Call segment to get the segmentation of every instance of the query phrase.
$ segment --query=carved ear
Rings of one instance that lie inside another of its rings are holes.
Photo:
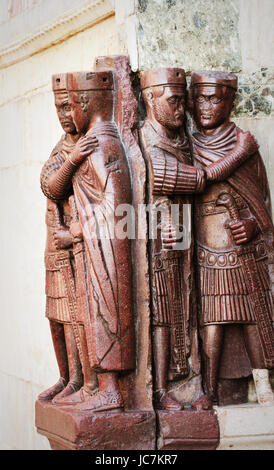
[[[153,98],[153,94],[152,90],[147,90],[146,93],[146,98],[149,103],[151,103]]]
[[[89,98],[88,94],[84,93],[82,94],[81,94],[80,98],[80,102],[81,108],[83,112],[87,112],[89,105]]]

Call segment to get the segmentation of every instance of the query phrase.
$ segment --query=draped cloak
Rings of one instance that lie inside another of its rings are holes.
[[[134,330],[132,314],[131,269],[130,239],[126,236],[121,236],[121,230],[117,231],[121,217],[114,213],[120,204],[131,204],[130,175],[126,158],[116,126],[110,122],[96,124],[87,134],[97,136],[99,146],[82,164],[73,176],[73,188],[79,219],[83,234],[86,272],[85,281],[85,291],[88,297],[88,307],[86,312],[82,312],[82,318],[85,328],[90,365],[97,371],[122,371],[134,368]]]
[[[196,198],[195,222],[196,228],[197,257],[200,298],[200,321],[202,325],[213,323],[252,323],[256,324],[256,317],[247,287],[243,270],[239,263],[235,254],[235,245],[230,234],[232,245],[223,249],[220,241],[220,246],[214,250],[214,240],[215,234],[209,229],[213,214],[216,220],[222,216],[221,211],[226,212],[224,215],[229,222],[229,214],[225,208],[216,208],[214,201],[209,200],[208,194],[217,198],[219,193],[224,190],[232,194],[240,210],[248,211],[255,219],[258,225],[260,234],[247,244],[253,244],[260,281],[268,308],[266,314],[273,314],[273,299],[270,287],[268,264],[273,257],[273,226],[271,218],[271,208],[268,184],[265,168],[260,154],[258,152],[253,155],[223,182],[216,182],[209,186],[204,193]],[[235,123],[230,123],[225,129],[216,135],[209,137],[197,132],[192,137],[194,166],[203,168],[217,161],[231,151],[236,144],[237,136]],[[220,240],[225,239],[225,233],[229,233],[229,229],[218,224],[218,236]],[[212,243],[210,239],[212,234]]]

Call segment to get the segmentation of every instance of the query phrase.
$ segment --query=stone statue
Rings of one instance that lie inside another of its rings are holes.
[[[117,228],[122,218],[115,213],[117,206],[131,203],[131,189],[130,176],[127,161],[116,125],[113,119],[113,106],[114,92],[112,72],[80,72],[67,75],[67,87],[72,116],[78,133],[82,136],[78,141],[69,159],[52,177],[49,184],[52,198],[67,198],[72,185],[75,201],[75,218],[74,235],[83,239],[83,249],[75,250],[76,283],[76,294],[79,314],[83,325],[84,336],[81,340],[81,345],[89,364],[91,383],[87,380],[84,372],[84,388],[62,401],[61,405],[74,405],[78,411],[99,411],[123,408],[124,404],[119,385],[118,373],[134,369],[135,360],[134,347],[134,327],[132,317],[131,282],[131,264],[130,241]],[[99,388],[94,388],[94,375],[98,380]],[[92,156],[88,156],[93,150],[96,142],[97,147]]]
[[[237,77],[232,74],[214,71],[201,71],[191,74],[190,103],[198,131],[192,135],[193,155],[195,167],[206,171],[206,186],[200,195],[196,195],[195,218],[195,227],[199,297],[200,330],[205,360],[205,385],[210,398],[216,403],[219,369],[225,336],[230,325],[237,325],[243,335],[245,348],[251,365],[259,403],[274,402],[267,371],[274,366],[274,340],[272,321],[273,307],[268,268],[268,264],[273,256],[273,227],[271,219],[270,201],[267,178],[264,165],[255,141],[249,133],[244,133],[229,120],[237,86]],[[237,368],[242,358],[237,356],[231,345],[228,353],[231,370]]]
[[[191,193],[201,191],[205,184],[204,171],[192,166],[188,137],[185,132],[184,125],[186,90],[185,70],[177,68],[161,68],[143,72],[141,76],[141,86],[147,112],[147,117],[140,131],[140,138],[148,168],[148,182],[149,202],[158,227],[155,239],[150,240],[150,253],[152,284],[152,310],[154,385],[154,404],[156,409],[169,410],[182,410],[184,405],[173,398],[168,391],[168,381],[188,376],[190,372],[189,358],[192,354],[191,362],[192,372],[199,374],[199,362],[195,348],[197,346],[195,316],[193,286],[191,228]],[[178,207],[178,217],[175,221],[171,207]],[[177,246],[183,234],[185,246]],[[182,235],[179,231],[182,226],[186,227]],[[160,209],[162,216],[160,220],[157,214]],[[184,204],[187,209],[184,213]]]
[[[82,374],[80,361],[72,324],[68,296],[70,288],[66,284],[62,273],[63,269],[73,270],[71,265],[73,237],[69,231],[71,220],[71,211],[68,199],[56,200],[52,199],[48,183],[52,171],[56,171],[69,157],[79,137],[74,124],[70,115],[70,107],[68,103],[68,94],[66,88],[66,77],[64,73],[52,76],[52,84],[57,112],[60,123],[65,133],[52,152],[50,157],[43,167],[41,174],[41,186],[44,193],[47,197],[47,211],[46,215],[47,235],[47,240],[45,254],[46,280],[46,316],[49,320],[54,347],[60,374],[60,378],[54,386],[38,395],[40,400],[52,400],[56,402],[60,399],[78,390],[82,384]],[[62,268],[63,264],[67,264],[67,268]]]

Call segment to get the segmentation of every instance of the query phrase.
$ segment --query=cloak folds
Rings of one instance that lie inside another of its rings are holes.
[[[270,338],[274,339],[271,323],[271,317],[273,313],[273,301],[270,289],[270,282],[268,268],[268,264],[273,256],[273,227],[271,219],[270,200],[266,171],[260,154],[257,152],[240,166],[223,182],[213,184],[208,190],[217,197],[224,185],[236,198],[240,198],[256,220],[260,229],[260,235],[243,246],[242,250],[249,250],[254,251],[254,255],[249,255],[253,260],[253,265],[254,274],[257,278],[259,293],[256,297],[250,286],[253,282],[251,274],[241,265],[221,268],[213,265],[212,259],[218,255],[220,261],[230,256],[227,249],[220,250],[213,255],[206,252],[212,249],[213,243],[209,236],[205,246],[200,245],[202,249],[199,255],[203,255],[204,262],[199,261],[199,270],[201,297],[202,323],[219,323],[227,322],[231,316],[231,323],[239,323],[246,321],[244,317],[244,307],[239,305],[237,301],[245,298],[249,305],[246,309],[248,322],[254,319],[249,317],[253,315],[259,331],[262,345],[266,354],[266,361],[268,368],[273,362],[273,347]],[[194,162],[196,166],[203,167],[217,161],[231,151],[236,144],[237,136],[237,129],[234,123],[230,123],[225,129],[216,135],[208,137],[198,132],[194,134],[192,138]],[[203,222],[197,222],[197,244],[201,242],[200,237],[203,231],[201,223],[207,226],[211,223],[206,220],[210,215],[217,212],[214,204],[207,202],[206,196],[202,201],[204,213],[202,218]],[[215,286],[220,286],[219,278],[221,273],[227,282],[225,292],[218,293]],[[261,310],[255,306],[261,294],[265,308],[264,316],[256,313]],[[243,282],[231,282],[232,274],[237,274],[237,269],[243,278]],[[228,316],[223,305],[233,306]],[[235,252],[235,244],[232,240],[231,251]],[[203,265],[209,258],[211,265]],[[259,250],[265,246],[265,253]],[[246,254],[241,255],[243,261]],[[236,296],[235,287],[239,291]],[[224,235],[227,230],[224,225]],[[210,291],[212,284],[214,292]]]
[[[273,241],[274,232],[271,217],[271,209],[270,196],[265,167],[260,154],[256,153],[252,158],[238,168],[237,171],[226,180],[235,190],[246,201],[258,223],[262,232],[269,235],[269,240]],[[196,163],[206,166],[217,161],[233,149],[236,144],[236,125],[230,122],[226,129],[210,139],[199,132],[195,133],[192,137],[194,159]]]
[[[134,331],[132,315],[131,262],[130,242],[128,238],[121,239],[115,231],[120,218],[115,215],[115,211],[119,204],[131,204],[130,177],[126,157],[115,125],[109,122],[97,124],[89,132],[97,136],[99,145],[96,151],[79,167],[73,178],[73,189],[83,235],[85,249],[84,251],[86,270],[86,285],[88,296],[88,308],[83,320],[85,328],[87,341],[89,358],[91,367],[98,371],[122,371],[134,368]]]

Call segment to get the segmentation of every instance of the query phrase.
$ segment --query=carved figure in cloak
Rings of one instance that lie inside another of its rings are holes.
[[[171,410],[182,410],[184,405],[173,398],[168,391],[169,381],[187,377],[190,373],[199,374],[200,367],[197,344],[197,327],[196,323],[193,287],[191,216],[192,193],[203,190],[205,183],[204,171],[192,166],[189,142],[184,127],[186,88],[185,71],[178,68],[162,68],[143,72],[141,76],[141,86],[147,113],[147,117],[140,131],[140,138],[148,168],[148,199],[151,209],[151,224],[156,218],[157,230],[155,238],[150,240],[150,256],[152,291],[152,320],[154,383],[154,404],[156,409]],[[205,400],[203,406],[208,409],[210,403]],[[172,211],[172,206],[178,208],[178,213]],[[178,245],[184,238],[184,245]]]
[[[116,125],[113,121],[113,106],[114,92],[112,72],[82,72],[67,74],[67,86],[72,115],[77,131],[81,136],[71,157],[71,161],[74,171],[64,165],[54,175],[50,184],[52,195],[65,198],[72,183],[79,222],[79,230],[83,237],[83,250],[75,254],[76,278],[76,291],[81,317],[84,327],[84,338],[90,370],[93,376],[98,378],[98,390],[90,386],[84,375],[84,385],[82,389],[63,401],[63,405],[76,405],[76,409],[83,411],[101,411],[111,409],[118,409],[124,406],[118,379],[119,373],[134,369],[135,358],[134,349],[134,328],[132,320],[130,240],[117,230],[121,217],[116,217],[115,210],[121,204],[131,204],[130,176],[126,157]],[[97,138],[98,145],[92,156],[88,156]],[[78,167],[78,161],[86,160]]]
[[[71,288],[66,283],[62,271],[65,269],[69,270],[72,276],[73,266],[72,251],[73,237],[69,230],[72,219],[70,205],[68,199],[57,200],[52,198],[48,183],[51,174],[59,168],[69,157],[79,137],[74,124],[70,115],[70,107],[68,103],[68,94],[66,88],[66,79],[64,74],[53,76],[52,81],[56,109],[60,123],[65,133],[52,152],[41,173],[41,187],[47,199],[47,210],[46,214],[47,236],[45,255],[46,279],[46,316],[49,320],[53,343],[60,374],[58,382],[53,386],[39,395],[39,400],[52,400],[56,402],[60,399],[77,391],[82,386],[82,374],[80,361],[70,313],[69,298]]]
[[[214,71],[193,72],[191,80],[190,101],[198,131],[192,135],[193,155],[195,167],[206,172],[207,184],[201,194],[197,196],[195,210],[195,224],[199,297],[200,332],[205,360],[205,384],[207,392],[213,401],[217,401],[217,388],[220,364],[225,336],[231,325],[237,325],[243,335],[245,348],[251,366],[259,403],[273,402],[273,396],[269,380],[269,371],[273,366],[274,357],[273,328],[272,321],[273,305],[268,268],[268,264],[273,256],[273,227],[271,219],[270,199],[265,168],[256,143],[250,133],[244,133],[229,120],[237,85],[237,77],[232,74]],[[229,350],[231,369],[240,369],[242,358],[235,346]]]

